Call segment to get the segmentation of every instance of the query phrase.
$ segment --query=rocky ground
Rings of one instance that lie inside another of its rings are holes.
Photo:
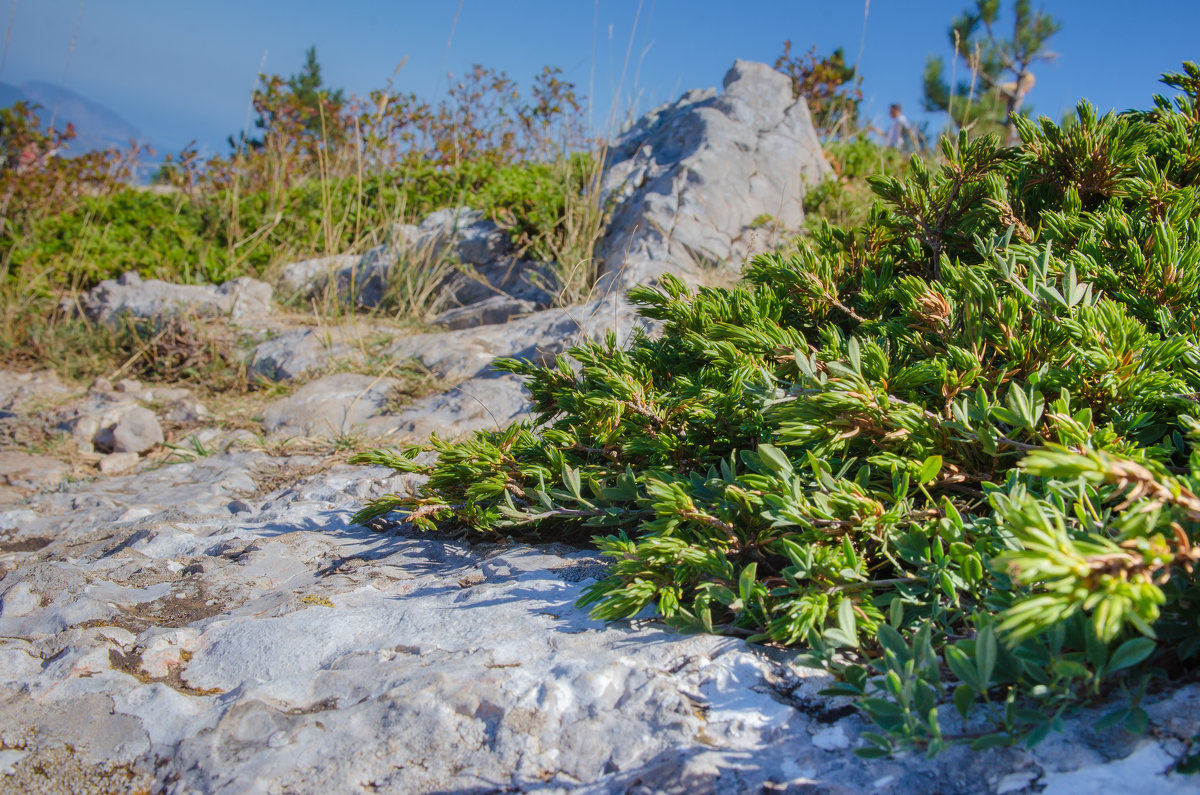
[[[413,534],[400,527],[355,527],[348,517],[368,499],[416,485],[386,470],[345,464],[354,449],[506,425],[528,409],[519,382],[490,368],[500,355],[546,362],[582,335],[628,334],[638,320],[621,295],[626,287],[670,271],[694,282],[771,244],[770,230],[800,227],[803,189],[828,172],[802,102],[793,104],[787,79],[758,64],[737,63],[722,92],[693,92],[649,115],[614,145],[605,188],[617,207],[604,244],[601,284],[588,304],[553,309],[546,266],[516,259],[502,232],[470,210],[443,211],[398,234],[397,242],[365,255],[295,263],[272,284],[245,279],[217,287],[185,287],[124,276],[81,296],[76,308],[102,324],[126,317],[217,324],[261,384],[256,392],[227,398],[201,386],[140,382],[118,373],[89,385],[66,384],[51,372],[0,372],[0,789],[17,792],[916,792],[1088,792],[1135,786],[1166,793],[1200,791],[1200,782],[1168,772],[1200,728],[1200,688],[1190,687],[1150,698],[1151,736],[1093,728],[1103,705],[1035,748],[863,761],[852,754],[866,725],[844,702],[821,695],[825,675],[796,666],[793,655],[722,637],[678,635],[653,622],[595,623],[574,602],[605,566],[589,549]],[[431,329],[416,334],[367,314],[348,314],[332,324],[285,313],[279,305],[321,291],[364,311],[378,304],[406,247],[451,252],[458,267],[445,276],[445,305]]]

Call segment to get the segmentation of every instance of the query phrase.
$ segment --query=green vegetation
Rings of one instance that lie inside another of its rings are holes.
[[[838,226],[849,227],[860,226],[868,220],[875,197],[870,181],[870,177],[882,175],[902,176],[907,173],[911,160],[901,150],[874,143],[864,133],[849,139],[829,141],[825,144],[826,157],[835,172],[835,176],[811,188],[804,197],[804,206],[809,227],[815,227],[825,222]]]
[[[878,728],[859,753],[875,757],[913,746],[932,753],[957,742],[980,747],[1042,740],[1071,708],[1122,690],[1128,703],[1100,722],[1143,731],[1148,720],[1138,701],[1153,683],[1194,672],[1200,649],[1200,400],[1200,66],[1164,78],[1182,97],[1156,99],[1153,111],[1100,116],[1084,102],[1070,127],[1015,119],[1022,145],[1003,149],[995,136],[944,140],[937,169],[913,158],[904,177],[871,177],[878,200],[858,227],[822,225],[791,254],[761,255],[748,266],[743,287],[690,291],[673,278],[632,292],[644,315],[662,323],[662,336],[581,344],[550,368],[509,360],[504,369],[527,376],[538,422],[398,451],[363,452],[356,460],[429,476],[415,496],[389,496],[370,503],[356,518],[365,522],[397,511],[415,527],[457,526],[478,534],[593,541],[614,564],[582,597],[600,619],[624,619],[649,609],[683,630],[733,634],[763,643],[805,647],[807,660],[836,674],[835,693],[853,697]],[[416,458],[422,450],[437,451],[435,464]]]
[[[391,223],[421,216],[438,208],[469,203],[508,225],[514,240],[532,256],[552,260],[551,241],[562,222],[567,194],[583,192],[593,167],[589,156],[583,153],[564,163],[522,162],[502,165],[484,160],[446,169],[429,164],[400,172],[304,182],[275,195],[265,189],[239,195],[237,218],[227,211],[233,200],[228,189],[192,198],[183,193],[158,193],[128,189],[97,197],[81,197],[71,210],[34,218],[21,234],[0,240],[6,250],[11,278],[44,273],[39,283],[46,291],[93,284],[133,269],[143,276],[186,282],[219,282],[242,275],[265,276],[272,267],[308,257],[360,252],[384,241]]]
[[[0,112],[0,361],[15,366],[66,366],[71,373],[106,372],[121,363],[113,358],[128,340],[58,310],[59,302],[127,271],[179,283],[219,282],[245,275],[271,280],[283,264],[312,257],[360,253],[394,240],[396,225],[416,222],[434,209],[464,205],[480,209],[507,229],[522,256],[558,264],[559,301],[573,304],[587,295],[594,280],[591,256],[607,219],[597,200],[603,152],[582,134],[580,106],[573,87],[547,66],[524,93],[504,74],[478,66],[454,82],[447,97],[435,106],[389,86],[362,99],[324,85],[315,49],[309,49],[302,71],[289,77],[264,74],[255,93],[253,134],[231,137],[229,155],[202,161],[193,147],[171,157],[155,176],[156,190],[134,189],[129,183],[136,151],[92,153],[76,159],[56,156],[74,134],[42,130],[31,108],[21,105]],[[394,300],[374,311],[406,325],[424,323],[437,297],[440,279],[458,264],[412,255],[392,275]],[[333,299],[314,303],[314,311],[336,314],[354,309]]]
[[[785,39],[782,52],[772,66],[792,80],[793,96],[805,98],[816,130],[824,138],[846,137],[858,130],[858,116],[862,98],[861,86],[862,78],[853,67],[846,67],[843,48],[836,48],[828,55],[818,59],[815,45],[803,56],[791,55],[791,41]]]

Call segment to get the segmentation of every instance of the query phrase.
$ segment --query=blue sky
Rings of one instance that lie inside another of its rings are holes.
[[[816,43],[821,53],[842,45],[852,60],[860,50],[866,114],[882,125],[888,103],[898,100],[919,119],[921,70],[927,54],[951,55],[946,32],[950,20],[967,6],[969,0],[871,0],[863,37],[864,3],[859,0],[749,0],[739,3],[704,0],[348,0],[335,4],[316,0],[89,0],[72,0],[9,0],[0,19],[10,36],[0,80],[12,84],[37,79],[65,86],[113,108],[163,149],[177,149],[193,137],[212,151],[223,149],[225,136],[241,128],[265,52],[265,72],[289,74],[299,69],[307,45],[316,44],[326,83],[361,94],[383,85],[403,59],[395,85],[433,99],[446,90],[445,72],[462,73],[474,62],[504,70],[524,86],[545,63],[558,66],[586,94],[590,85],[598,118],[615,104],[622,112],[643,110],[691,88],[717,86],[735,58],[773,61],[787,38],[800,53]],[[1029,98],[1036,111],[1057,118],[1084,96],[1103,109],[1147,107],[1161,71],[1177,69],[1182,60],[1200,60],[1200,3],[1196,0],[1048,0],[1041,6],[1059,19],[1064,29],[1050,43],[1060,58],[1037,69],[1037,84]]]

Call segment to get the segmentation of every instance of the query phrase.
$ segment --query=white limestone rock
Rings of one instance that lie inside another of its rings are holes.
[[[798,230],[804,221],[803,200],[807,189],[833,173],[824,157],[804,99],[792,100],[790,79],[766,65],[738,60],[724,78],[724,92],[694,91],[648,114],[613,144],[603,179],[604,199],[615,202],[611,223],[599,249],[602,266],[602,283],[627,288],[669,272],[688,280],[697,278],[703,266],[724,263],[739,264],[748,254],[767,249],[773,240],[756,230],[767,217],[779,231]]]
[[[324,284],[330,273],[355,266],[361,259],[361,255],[337,255],[310,259],[287,264],[282,267],[276,281],[276,286],[283,299],[306,298],[314,293]]]
[[[24,737],[21,753],[0,758],[0,788],[20,789],[38,765],[44,785],[68,789],[117,766],[149,791],[353,791],[369,781],[377,791],[413,793],[494,790],[553,792],[941,792],[962,795],[1023,783],[1055,792],[1132,788],[1174,793],[1194,790],[1190,779],[1164,773],[1195,723],[1200,687],[1145,699],[1157,732],[1151,739],[1094,733],[1095,714],[1067,718],[1066,731],[1034,749],[951,750],[931,760],[918,753],[867,761],[851,754],[868,726],[855,714],[829,723],[826,675],[791,664],[789,656],[726,637],[678,635],[653,622],[596,623],[573,603],[606,565],[588,550],[504,543],[476,547],[438,535],[379,533],[349,524],[349,512],[373,496],[405,491],[417,481],[377,467],[334,466],[248,502],[254,506],[237,514],[212,511],[204,490],[216,487],[229,499],[240,475],[272,461],[262,454],[236,454],[162,468],[135,478],[74,485],[68,493],[37,496],[19,520],[23,531],[48,539],[45,547],[5,557],[7,573],[0,581],[0,720],[7,737]],[[62,509],[103,499],[169,509],[123,522],[115,509]],[[279,471],[309,470],[315,461],[276,460]],[[55,754],[70,743],[71,766]]]
[[[131,405],[118,410],[111,424],[106,422],[107,416],[101,419],[99,428],[93,437],[93,444],[98,448],[115,453],[143,453],[162,443],[164,439],[163,431],[154,412],[139,405]]]
[[[319,378],[302,386],[291,395],[271,403],[263,410],[263,427],[269,434],[287,437],[331,437],[359,433],[372,437],[386,435],[390,421],[381,417],[400,381],[394,378],[342,373]]]
[[[225,316],[235,321],[260,319],[271,312],[272,286],[246,276],[218,285],[178,285],[154,279],[144,280],[134,272],[129,272],[114,280],[105,280],[79,298],[80,307],[91,320],[115,326],[126,316],[138,319],[155,319],[177,314],[188,314],[202,316]]]

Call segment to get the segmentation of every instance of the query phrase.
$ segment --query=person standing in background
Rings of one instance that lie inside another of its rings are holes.
[[[911,143],[912,149],[917,149],[914,132],[911,124],[902,112],[902,106],[898,103],[892,103],[889,108],[889,115],[891,122],[886,132],[873,126],[870,129],[883,137],[885,146],[898,149],[907,149]]]

